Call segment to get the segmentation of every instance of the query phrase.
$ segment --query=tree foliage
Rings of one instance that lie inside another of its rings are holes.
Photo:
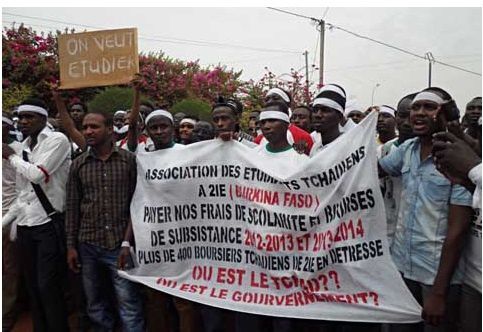
[[[266,67],[266,74],[259,80],[242,81],[240,77],[243,72],[230,69],[222,65],[203,67],[196,61],[184,61],[170,57],[161,52],[154,52],[140,55],[139,59],[140,65],[139,84],[145,97],[153,101],[160,108],[170,108],[181,102],[211,105],[219,95],[228,96],[237,96],[244,104],[246,111],[262,108],[265,93],[272,87],[280,87],[292,93],[294,104],[307,103],[313,96],[313,92],[307,91],[302,74],[292,69],[286,74],[277,76]],[[61,31],[46,34],[38,32],[21,24],[3,28],[2,38],[3,108],[8,109],[21,102],[25,94],[19,91],[28,92],[46,101],[53,110],[54,108],[51,96],[52,87],[59,85],[59,72],[57,42],[57,36]],[[80,101],[107,109],[128,108],[131,104],[126,96],[132,96],[132,92],[104,87],[63,91],[68,103]],[[102,98],[97,96],[103,91],[107,92]],[[66,29],[63,33],[72,33],[75,31]],[[110,97],[117,95],[121,98]]]

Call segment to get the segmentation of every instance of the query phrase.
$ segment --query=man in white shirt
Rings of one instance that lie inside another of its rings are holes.
[[[288,172],[298,165],[308,161],[309,157],[296,151],[290,144],[287,139],[287,132],[290,121],[288,113],[288,108],[284,103],[274,102],[270,102],[265,105],[260,114],[260,127],[264,136],[268,142],[260,145],[254,149],[256,153],[282,171],[286,170]],[[268,320],[274,331],[281,332],[296,330],[295,324],[296,320],[288,318],[277,317],[272,319],[266,316],[237,312],[235,316],[235,331],[240,332],[248,331],[253,332],[266,330],[266,324]]]
[[[48,114],[45,104],[40,100],[31,98],[23,103],[18,110],[20,130],[27,139],[23,142],[23,158],[16,154],[14,149],[3,143],[2,157],[8,160],[17,172],[16,182],[18,195],[15,202],[3,219],[3,224],[7,224],[16,218],[18,229],[19,261],[25,277],[30,299],[34,331],[68,331],[66,308],[62,286],[65,269],[65,236],[62,232],[63,228],[60,218],[48,216],[31,183],[39,185],[55,211],[63,212],[65,207],[66,184],[70,163],[70,143],[64,134],[51,131],[46,125]]]
[[[318,138],[314,140],[316,142],[310,152],[310,156],[314,155],[325,148],[329,144],[336,140],[342,133],[340,130],[340,126],[344,117],[344,112],[346,101],[346,95],[345,91],[341,86],[334,84],[327,84],[320,90],[313,102],[312,127],[318,137]]]

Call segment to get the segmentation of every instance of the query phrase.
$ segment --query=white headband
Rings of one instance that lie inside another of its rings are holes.
[[[197,122],[196,120],[189,118],[185,118],[180,121],[180,126],[185,123],[188,123],[193,125],[194,126]]]
[[[272,94],[276,94],[280,96],[286,103],[289,103],[290,101],[290,99],[288,95],[282,90],[278,88],[272,88],[267,92],[266,96],[268,96]]]
[[[445,101],[438,95],[432,92],[428,91],[425,91],[418,93],[414,99],[413,100],[411,104],[414,104],[415,102],[423,100],[432,101],[440,105],[441,103],[442,105]]]
[[[129,126],[127,125],[122,126],[124,127],[119,128],[115,126],[114,127],[114,132],[118,134],[123,134],[127,132],[129,128]]]
[[[4,116],[2,116],[2,122],[4,122],[9,125],[12,126],[14,125],[13,121],[10,119]]]
[[[349,114],[353,111],[359,111],[360,113],[360,109],[361,109],[357,102],[354,100],[346,102],[346,106],[344,112],[344,116],[347,118]]]
[[[343,115],[344,111],[341,106],[338,103],[331,99],[325,98],[316,98],[313,103],[313,106],[319,105],[328,107],[336,110],[342,113]]]
[[[147,116],[145,121],[146,125],[147,125],[150,119],[156,116],[163,116],[169,119],[171,121],[172,125],[174,121],[171,113],[165,110],[159,109],[157,110],[155,110],[152,112]]]
[[[40,114],[46,117],[48,117],[48,113],[47,110],[41,107],[33,105],[20,105],[17,110],[19,114],[23,112],[32,112]]]
[[[380,113],[385,113],[389,114],[394,117],[395,117],[395,110],[387,106],[383,105],[384,106],[380,106],[379,114]]]
[[[115,116],[119,114],[126,115],[127,112],[122,110],[119,110],[115,112],[114,115]]]
[[[288,114],[282,112],[276,111],[264,111],[260,113],[259,121],[261,121],[271,119],[275,119],[283,121],[287,123],[290,123],[290,119]]]
[[[327,84],[320,89],[318,93],[319,94],[326,91],[330,91],[335,92],[340,95],[344,97],[346,97],[346,93],[342,89],[335,85],[331,84]]]

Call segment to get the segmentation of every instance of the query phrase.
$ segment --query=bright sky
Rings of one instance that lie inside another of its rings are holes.
[[[39,31],[47,31],[65,27],[76,28],[77,32],[109,28],[138,27],[140,51],[147,52],[163,51],[170,56],[186,60],[199,60],[204,65],[220,63],[238,70],[243,70],[242,79],[261,79],[266,67],[283,78],[290,72],[290,68],[299,69],[305,74],[305,61],[303,53],[306,49],[309,53],[310,81],[318,82],[319,73],[312,65],[319,67],[319,32],[310,20],[271,10],[265,7],[235,8],[43,8],[25,7],[21,8],[3,7],[2,22],[4,26],[16,22],[24,22]],[[452,94],[461,110],[474,96],[481,96],[482,83],[482,12],[481,8],[360,8],[320,7],[316,8],[276,7],[288,11],[311,17],[322,18],[328,23],[400,48],[422,57],[430,51],[436,60],[476,73],[471,73],[434,63],[432,73],[432,85],[444,88]],[[325,33],[325,44],[324,83],[338,83],[364,108],[369,106],[374,92],[374,104],[387,104],[395,106],[402,96],[425,88],[428,83],[428,61],[355,36],[337,29],[327,29]]]

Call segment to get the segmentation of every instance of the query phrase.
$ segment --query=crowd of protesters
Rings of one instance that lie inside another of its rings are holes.
[[[214,101],[210,121],[200,121],[196,116],[159,109],[149,102],[140,103],[140,93],[136,88],[132,110],[90,110],[82,103],[67,106],[58,92],[53,93],[58,116],[51,119],[45,101],[31,98],[2,116],[3,301],[3,331],[12,330],[23,303],[28,302],[35,331],[143,331],[251,331],[481,331],[481,96],[468,101],[464,112],[460,112],[450,94],[442,89],[433,87],[418,91],[407,91],[395,105],[370,106],[367,110],[347,99],[345,89],[338,84],[327,84],[321,88],[310,105],[294,105],[291,95],[278,87],[267,91],[263,108],[249,112],[246,131],[241,128],[242,105],[235,97],[223,96]],[[188,301],[132,282],[118,276],[117,269],[129,269],[132,265],[130,250],[134,239],[130,216],[130,202],[136,187],[136,152],[166,149],[184,149],[186,145],[214,139],[235,140],[249,147],[262,158],[292,167],[305,162],[331,145],[338,145],[338,138],[356,127],[371,112],[378,112],[377,132],[373,134],[378,148],[380,186],[386,209],[388,239],[392,258],[408,288],[423,308],[421,324],[352,323],[282,318],[234,312]]]

